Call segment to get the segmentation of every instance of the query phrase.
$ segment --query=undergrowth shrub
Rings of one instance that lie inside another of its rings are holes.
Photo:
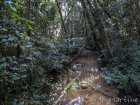
[[[120,89],[124,89],[126,91],[130,91],[136,89],[140,86],[140,47],[136,41],[134,44],[127,48],[122,48],[117,54],[117,56],[116,56],[111,59],[111,63],[108,64],[106,70],[103,71],[103,73],[108,83],[115,86]]]
[[[35,43],[31,42],[30,37],[29,37],[25,35],[19,37],[23,38],[21,40],[17,39],[15,33],[13,34],[8,36],[4,35],[2,35],[6,37],[1,37],[0,40],[0,67],[0,98],[2,102],[6,105],[15,105],[23,103],[26,104],[35,105],[38,103],[40,104],[38,105],[42,105],[42,103],[47,103],[46,98],[49,94],[50,90],[46,90],[44,91],[40,90],[44,87],[48,86],[58,88],[57,84],[56,86],[52,83],[53,77],[48,73],[52,71],[52,70],[56,70],[60,71],[64,69],[64,65],[69,63],[70,59],[69,57],[60,52],[56,46],[51,41],[45,42],[41,42],[44,44],[39,44],[39,46],[36,46]],[[22,52],[19,57],[16,56],[16,52],[17,50],[15,46],[14,48],[10,45],[18,45],[16,44],[20,42],[23,41],[22,44],[22,48],[23,46]],[[9,55],[9,50],[14,52],[11,56],[11,51]],[[2,49],[1,45],[3,45],[7,47],[3,48]],[[48,95],[44,92],[48,91]],[[8,34],[8,31],[4,32]],[[11,43],[11,40],[8,39],[13,39]],[[11,46],[10,48],[6,46]],[[4,34],[2,33],[0,33],[0,34]]]
[[[61,42],[60,41],[60,46],[59,44],[58,48],[61,54],[62,53],[66,55],[74,55],[78,53],[83,46],[83,44],[84,46],[86,42],[85,38],[81,37],[71,37],[73,38],[65,39]]]
[[[41,51],[37,49],[40,47],[36,47],[32,41],[31,42],[31,37],[27,36],[27,33],[18,32],[16,33],[17,30],[13,30],[13,24],[10,29],[5,26],[4,28],[0,27],[0,104],[1,102],[5,105],[21,105],[21,103],[33,105],[34,105],[38,102],[40,102],[40,105],[42,100],[43,102],[46,98],[46,94],[44,94],[41,90],[45,83],[46,84],[52,85],[51,84],[52,77],[47,74],[47,72],[51,71],[53,69],[62,69],[63,65],[63,63],[67,60],[64,60],[69,58],[64,55],[59,53],[59,52],[55,47],[53,43],[43,43],[47,46],[47,50]],[[18,52],[17,46],[20,42],[22,48],[20,54],[17,58],[17,50]]]

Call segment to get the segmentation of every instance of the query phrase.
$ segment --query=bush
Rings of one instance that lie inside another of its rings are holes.
[[[61,70],[63,69],[63,65],[66,64],[68,64],[70,62],[70,58],[62,53],[61,51],[61,54],[59,50],[53,43],[49,42],[47,43],[46,43],[44,47],[40,48],[42,47],[37,47],[35,50],[33,55],[36,59],[36,65],[40,65],[41,66],[45,69],[46,69],[46,71],[50,72],[52,70]],[[38,53],[37,51],[38,49]]]
[[[61,54],[62,53],[68,55],[68,54],[71,55],[78,53],[78,52],[83,46],[86,42],[85,38],[79,37],[74,37],[76,38],[72,38],[66,39],[63,41],[62,42],[58,48]]]
[[[108,83],[113,85],[119,88],[119,89],[123,89],[127,91],[127,90],[131,91],[129,90],[135,89],[140,86],[140,70],[139,72],[140,68],[140,46],[135,42],[133,45],[127,48],[124,48],[119,51],[121,52],[118,52],[117,56],[112,59],[111,58],[111,63],[107,65],[107,70],[105,70],[103,71],[103,75],[104,75]]]

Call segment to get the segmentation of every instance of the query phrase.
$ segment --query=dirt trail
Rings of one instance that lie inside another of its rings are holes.
[[[118,90],[114,88],[107,85],[105,80],[100,74],[98,71],[97,66],[97,54],[94,52],[88,52],[86,56],[80,57],[73,62],[70,66],[69,70],[66,71],[66,73],[64,73],[64,76],[61,76],[61,79],[64,83],[64,88],[68,87],[69,83],[75,78],[76,78],[75,82],[73,84],[75,88],[71,89],[70,88],[67,92],[67,95],[65,95],[65,102],[62,102],[61,105],[118,105],[114,102],[110,100],[114,97],[117,97],[118,93]]]

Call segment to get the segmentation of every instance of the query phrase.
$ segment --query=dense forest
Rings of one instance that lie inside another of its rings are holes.
[[[140,0],[0,0],[0,105],[140,105]]]

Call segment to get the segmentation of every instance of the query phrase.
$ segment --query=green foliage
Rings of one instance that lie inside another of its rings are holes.
[[[71,59],[67,56],[63,54],[65,52],[61,52],[60,54],[59,47],[55,46],[52,42],[45,42],[43,43],[38,47],[35,49],[38,49],[39,52],[37,54],[36,51],[35,51],[34,55],[37,60],[37,65],[41,65],[45,68],[46,68],[48,72],[52,70],[62,70],[63,68],[63,64],[68,64],[70,60]]]
[[[18,25],[13,21],[9,21],[9,23],[7,22],[5,22],[5,26],[4,28],[0,27],[0,54],[4,55],[5,56],[16,56],[17,52],[17,45],[19,44],[23,44],[21,45],[26,47],[26,48],[32,44],[28,42],[31,40],[30,39],[25,32],[23,34],[24,29],[20,24],[18,28]]]
[[[107,65],[107,70],[104,70],[103,73],[106,79],[109,84],[112,84],[118,87],[118,88],[127,90],[131,90],[140,86],[140,74],[139,70],[140,66],[139,63],[140,65],[140,46],[137,45],[139,44],[135,42],[133,45],[127,48],[124,48],[119,51],[121,52],[118,52],[117,56],[112,59],[110,64]]]
[[[137,1],[133,3],[133,0],[121,0],[113,1],[115,0],[103,1],[97,0],[97,6],[95,5],[96,3],[92,3],[91,7],[93,6],[93,10],[91,9],[89,4],[85,3],[88,11],[85,9],[82,14],[82,6],[79,1],[67,0],[60,0],[58,8],[54,0],[2,0],[0,3],[0,67],[0,97],[2,102],[6,105],[22,105],[26,104],[33,105],[46,105],[49,103],[51,104],[54,100],[53,98],[46,101],[46,98],[50,96],[53,97],[52,92],[49,95],[50,89],[46,90],[49,86],[53,88],[58,88],[62,87],[52,83],[52,79],[57,77],[51,78],[50,74],[56,71],[61,72],[64,68],[65,65],[69,64],[71,60],[70,58],[73,54],[77,54],[82,47],[86,44],[85,39],[92,30],[94,26],[97,36],[97,40],[101,46],[105,49],[110,49],[110,52],[107,56],[108,50],[101,51],[107,62],[108,61],[112,62],[107,66],[107,70],[103,72],[104,75],[108,83],[116,86],[119,88],[127,90],[131,89],[134,87],[140,86],[140,74],[139,70],[140,66],[140,48],[136,43],[131,46],[123,49],[116,47],[122,44],[115,44],[118,42],[125,41],[126,45],[129,45],[133,40],[137,40],[138,36],[137,36],[139,25],[136,24],[139,23],[137,10],[139,10],[137,5]],[[89,37],[86,41],[89,47],[93,49],[95,48],[94,38]],[[91,23],[94,22],[92,27],[88,24],[87,18],[88,12],[91,19]],[[108,60],[111,50],[116,56],[110,60]],[[92,16],[92,12],[95,10],[97,12],[93,13],[98,16]],[[85,53],[86,55],[86,51],[82,50],[81,55]],[[60,13],[57,12],[62,12],[62,20],[60,17]],[[101,32],[105,29],[101,28],[106,28],[104,33]],[[99,16],[99,20],[94,18],[98,18]],[[97,34],[103,34],[101,36]],[[62,41],[59,41],[59,37]],[[67,32],[62,32],[65,30]],[[18,44],[20,46],[18,49]],[[59,42],[55,42],[56,40]]]
[[[9,16],[9,18],[10,18],[15,21],[18,22],[19,22],[23,25],[24,25],[30,29],[31,30],[33,30],[32,25],[33,21],[32,23],[31,20],[25,18],[21,15],[19,11],[23,10],[22,11],[24,10],[22,9],[24,9],[22,5],[19,5],[23,3],[21,3],[22,1],[22,0],[15,2],[11,1],[13,0],[9,1],[9,0],[8,1],[4,0],[6,1],[4,2],[6,7],[7,7],[8,12]]]
[[[35,43],[30,40],[35,39],[37,35],[42,35],[42,31],[37,31],[43,28],[45,29],[49,24],[49,22],[53,21],[55,17],[56,9],[55,3],[46,0],[44,1],[41,0],[35,1],[30,0],[31,4],[31,8],[35,8],[34,9],[30,9],[27,1],[21,0],[15,0],[17,1],[9,0],[4,0],[3,4],[3,8],[7,10],[1,15],[5,14],[5,20],[2,20],[2,26],[0,26],[0,96],[2,97],[1,101],[6,105],[22,105],[26,104],[35,105],[42,105],[42,101],[46,100],[47,95],[41,90],[43,86],[47,84],[51,85],[51,82],[50,84],[52,78],[48,75],[51,70],[59,70],[63,68],[63,64],[69,61],[69,58],[64,55],[59,53],[59,52],[55,47],[53,43],[51,43],[50,39],[45,41],[45,43],[46,49],[41,46],[34,46]],[[22,45],[21,46],[21,52],[20,57],[16,57],[17,53],[18,53],[19,49],[17,49],[18,44]],[[24,11],[30,11],[27,15]],[[40,42],[44,41],[42,39]],[[40,48],[42,49],[44,50],[40,50]],[[32,35],[30,36],[27,35]]]
[[[65,54],[74,54],[78,53],[78,52],[83,46],[84,44],[85,46],[86,41],[85,43],[85,38],[81,37],[76,37],[74,38],[64,39],[58,48],[59,48],[60,52],[64,53]]]

